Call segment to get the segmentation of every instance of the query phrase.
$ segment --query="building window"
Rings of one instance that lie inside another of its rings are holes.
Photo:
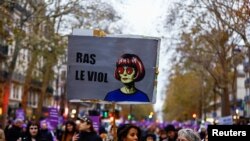
[[[38,98],[38,94],[34,91],[30,90],[28,97],[29,101],[28,102],[29,106],[33,107],[37,107]]]
[[[19,95],[18,90],[18,86],[14,84],[13,87],[13,96],[12,94],[13,98],[12,96],[13,99],[18,99],[19,98],[18,93]]]
[[[31,99],[30,101],[31,90],[28,94],[28,98],[27,102],[28,106],[31,106]]]

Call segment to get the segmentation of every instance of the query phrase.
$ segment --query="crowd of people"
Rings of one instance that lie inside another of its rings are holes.
[[[23,120],[19,119],[16,119],[8,124],[5,129],[0,130],[0,141],[207,141],[207,133],[206,128],[203,128],[198,131],[190,128],[176,128],[173,124],[169,124],[164,127],[154,126],[139,126],[135,124],[129,123],[112,126],[112,125],[107,129],[102,126],[100,126],[99,130],[94,129],[93,122],[90,117],[86,116],[82,116],[77,120],[69,120],[65,121],[63,125],[55,130],[50,130],[45,122],[28,121],[25,125]]]

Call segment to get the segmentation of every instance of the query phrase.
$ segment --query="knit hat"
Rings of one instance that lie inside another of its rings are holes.
[[[87,122],[88,124],[92,124],[92,122],[91,118],[85,115],[83,116],[78,117],[78,119],[84,122]]]

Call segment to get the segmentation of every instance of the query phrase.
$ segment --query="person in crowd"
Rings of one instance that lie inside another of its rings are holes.
[[[23,123],[22,128],[22,132],[25,133],[27,132],[27,124],[25,123]]]
[[[201,139],[201,140],[205,139],[207,132],[207,131],[206,127],[203,126],[202,125],[198,131],[199,135]]]
[[[40,141],[39,131],[40,127],[39,128],[39,123],[35,122],[36,121],[32,121],[30,122],[29,122],[26,128],[26,133],[22,138],[20,141]]]
[[[152,133],[148,133],[148,135],[147,133],[144,139],[144,141],[156,141],[156,135]]]
[[[158,126],[157,126],[154,133],[156,136],[156,140],[159,141],[160,133],[160,132],[162,128]]]
[[[208,141],[208,134],[206,134],[205,138],[201,141]]]
[[[43,141],[53,141],[53,136],[52,132],[48,129],[48,125],[47,125],[46,121],[42,121],[41,123],[40,132],[40,140]]]
[[[145,137],[148,135],[152,136],[153,134],[157,140],[159,137],[159,132],[160,128],[158,127],[156,123],[151,123],[153,124],[148,125],[144,131],[143,136],[145,140]],[[143,128],[141,128],[142,130],[143,132]],[[151,138],[150,136],[149,138]]]
[[[99,129],[99,134],[103,141],[108,141],[108,134],[104,126],[100,126]]]
[[[157,126],[155,123],[151,123],[153,124],[148,125],[146,131],[148,133],[155,133]]]
[[[141,129],[139,127],[132,124],[126,124],[119,126],[117,132],[118,141],[141,141],[142,137],[141,136]]]
[[[0,124],[0,141],[5,141],[5,135],[4,131],[2,127],[2,124]]]
[[[71,141],[74,134],[77,132],[76,127],[76,123],[72,120],[68,120],[67,122],[66,120],[65,127],[65,131],[63,132],[61,141]]]
[[[159,134],[159,141],[167,141],[167,136],[168,138],[166,131],[164,129],[160,129]]]
[[[64,125],[66,124],[58,124],[57,129],[56,127],[55,133],[56,141],[61,141],[62,140],[62,136],[65,131],[66,126]]]
[[[165,129],[167,136],[167,141],[176,141],[177,137],[177,133],[174,125],[170,124],[166,126]]]
[[[198,133],[193,130],[194,129],[186,128],[182,128],[184,129],[180,129],[178,132],[178,136],[177,141],[201,141],[201,140]]]
[[[137,55],[133,54],[123,54],[118,60],[116,63],[116,67],[114,75],[117,80],[122,82],[124,86],[120,88],[112,91],[108,92],[104,99],[104,100],[109,101],[133,101],[148,102],[150,101],[146,93],[136,88],[135,83],[136,82],[140,81],[144,78],[145,74],[145,69],[143,63],[139,57]]]
[[[8,120],[7,121],[6,125],[4,129],[5,136],[7,136],[8,131],[12,126],[12,122],[14,122],[10,119]]]
[[[22,130],[23,120],[18,118],[14,120],[13,124],[8,130],[6,136],[6,141],[16,141],[20,138],[23,137],[24,132],[23,134]]]
[[[94,129],[93,125],[93,121],[87,116],[84,116],[79,118],[80,120],[79,129],[79,133],[74,134],[73,138],[72,136],[72,141],[102,141],[101,137],[100,137]]]
[[[111,125],[109,129],[108,135],[108,139],[109,141],[113,141],[114,140],[114,136],[116,136],[117,132],[117,127],[114,127],[114,125]]]

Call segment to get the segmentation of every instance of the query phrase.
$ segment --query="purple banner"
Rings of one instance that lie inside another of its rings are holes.
[[[15,113],[16,117],[16,119],[20,119],[24,120],[25,119],[25,115],[24,110],[20,108],[21,109],[17,109]]]
[[[47,119],[47,122],[49,122],[49,125],[52,130],[56,128],[57,128],[57,126],[59,122],[58,119],[59,121],[58,109],[53,107],[49,107],[48,109],[49,115]]]
[[[50,109],[49,107],[49,119],[50,123],[53,128],[56,128],[58,124],[58,118],[59,120],[58,115],[58,109],[56,108],[51,107]]]
[[[47,127],[49,130],[53,130],[55,128],[53,127],[52,127],[48,118],[45,119],[40,121],[40,125],[44,124],[45,122],[47,126]]]
[[[91,119],[93,123],[93,126],[96,132],[98,133],[100,125],[100,116],[89,116]]]

